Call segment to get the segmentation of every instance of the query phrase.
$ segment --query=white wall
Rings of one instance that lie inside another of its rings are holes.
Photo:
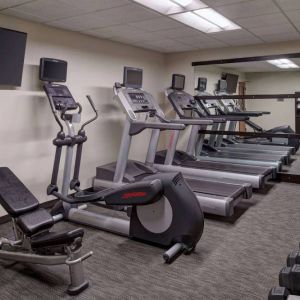
[[[250,73],[246,73],[247,87],[247,94],[263,94],[268,93],[272,94],[281,93],[293,93],[299,90],[300,84],[300,71],[285,71],[281,72],[272,72]],[[270,111],[271,115],[267,115],[257,118],[253,118],[253,121],[265,129],[269,129],[281,125],[289,125],[295,130],[295,104],[294,99],[286,99],[283,101],[277,101],[277,99],[264,100],[260,99],[261,100],[246,100],[246,109],[251,110],[257,110]]]
[[[153,93],[156,98],[162,99],[164,86],[164,55],[157,52],[144,50],[118,43],[98,39],[77,33],[65,31],[5,16],[0,15],[0,27],[8,28],[27,32],[28,36],[22,87],[13,89],[0,88],[1,109],[0,114],[0,146],[1,166],[7,166],[11,168],[38,198],[42,202],[48,199],[45,192],[50,179],[55,148],[51,143],[58,129],[50,110],[48,102],[38,80],[39,57],[53,57],[65,60],[69,62],[67,83],[76,100],[83,104],[83,120],[92,116],[92,112],[85,97],[88,94],[92,96],[100,113],[99,119],[87,129],[88,141],[84,147],[81,176],[82,187],[87,187],[91,185],[91,180],[95,173],[96,166],[116,160],[123,126],[124,116],[117,104],[112,101],[112,87],[115,81],[122,81],[124,65],[144,68],[144,87]],[[143,159],[146,151],[145,134],[135,138],[131,155],[136,159]]]

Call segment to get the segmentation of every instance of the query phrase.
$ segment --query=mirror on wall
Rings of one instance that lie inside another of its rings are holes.
[[[225,126],[221,127],[207,128],[207,130],[239,131],[238,139],[243,142],[254,140],[252,133],[277,133],[300,134],[300,101],[297,105],[297,93],[300,92],[300,59],[299,54],[291,55],[292,54],[282,55],[222,60],[207,62],[194,62],[194,95],[198,96],[197,98],[207,109],[210,114],[218,114],[234,112],[248,112],[253,113],[247,121],[235,121],[227,122]],[[280,136],[273,136],[271,137],[257,137],[257,140],[261,142],[271,140],[279,144],[283,144],[287,139]],[[284,167],[283,172],[292,173],[300,173],[300,168],[292,164]],[[236,140],[234,135],[224,135],[222,136],[235,143]],[[299,136],[295,136],[295,141],[299,141]]]

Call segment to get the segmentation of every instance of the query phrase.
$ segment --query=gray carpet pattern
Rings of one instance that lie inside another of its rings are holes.
[[[37,265],[27,265],[4,262],[0,262],[0,271],[1,299],[92,299],[170,299],[243,300],[267,299],[268,290],[272,287],[278,285],[278,273],[285,264],[287,254],[293,249],[297,248],[300,240],[300,201],[298,197],[300,189],[299,185],[286,183],[271,184],[267,193],[254,194],[253,198],[242,203],[237,210],[235,220],[223,219],[210,216],[206,217],[204,234],[197,247],[195,253],[188,256],[183,255],[170,265],[164,265],[162,257],[163,250],[158,248],[124,238],[119,236],[89,228],[85,229],[84,251],[94,250],[94,254],[91,258],[85,261],[85,269],[86,277],[91,281],[90,288],[77,297],[68,296],[65,291],[69,280],[67,267],[48,267]],[[9,224],[0,225],[0,236],[9,236],[11,232]],[[69,223],[62,223],[55,225],[59,229],[63,229],[77,227]],[[296,161],[292,168],[300,170],[300,162]]]

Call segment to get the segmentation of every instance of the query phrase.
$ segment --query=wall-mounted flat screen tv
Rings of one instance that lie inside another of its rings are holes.
[[[0,85],[21,86],[23,69],[27,36],[27,33],[6,29],[0,27]]]

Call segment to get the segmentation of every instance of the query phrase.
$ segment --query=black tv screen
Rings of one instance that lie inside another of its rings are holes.
[[[66,61],[52,58],[41,58],[40,61],[39,77],[41,81],[56,82],[65,82],[67,77],[67,63]]]
[[[180,74],[173,74],[172,77],[172,89],[179,90],[183,90],[185,86],[185,76]]]
[[[207,87],[207,78],[203,78],[199,77],[198,79],[198,83],[196,89],[197,90],[201,92],[205,92]]]
[[[124,67],[123,80],[123,85],[126,87],[136,88],[137,89],[142,88],[143,74],[143,70],[141,69],[129,67]]]
[[[238,80],[239,76],[235,74],[226,73],[226,75],[225,79],[227,83],[227,93],[231,94],[236,93],[238,82]]]
[[[22,77],[24,62],[26,43],[27,37],[27,33],[6,29],[0,27],[0,85],[4,85],[21,86],[22,81]]]

